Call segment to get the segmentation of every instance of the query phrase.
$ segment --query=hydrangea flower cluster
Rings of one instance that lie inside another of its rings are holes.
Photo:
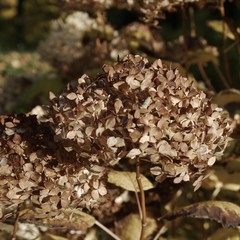
[[[53,134],[47,122],[39,124],[34,116],[17,115],[19,116],[1,116],[0,121],[0,131],[1,135],[0,142],[0,194],[0,217],[4,216],[4,212],[7,207],[16,206],[28,200],[33,204],[40,207],[45,211],[48,212],[62,208],[73,207],[92,208],[98,206],[101,202],[100,198],[107,193],[105,185],[100,179],[105,173],[105,168],[95,164],[87,163],[83,165],[78,164],[73,154],[70,154],[62,148],[54,143]]]
[[[76,89],[70,87],[59,97],[52,96],[52,108],[53,128],[56,134],[56,140],[60,141],[68,151],[75,151],[79,156],[87,161],[101,162],[105,165],[111,166],[116,164],[124,158],[138,158],[150,162],[154,165],[150,170],[152,174],[156,176],[156,180],[161,182],[167,177],[174,178],[174,183],[190,180],[191,176],[200,176],[195,183],[196,189],[200,186],[205,170],[215,162],[217,157],[221,156],[226,146],[228,137],[232,130],[231,122],[224,111],[211,103],[204,93],[194,86],[194,82],[181,76],[177,69],[170,69],[163,65],[161,60],[156,60],[153,64],[149,64],[146,58],[138,56],[129,55],[114,66],[104,65],[104,73],[92,80],[85,75],[79,79]]]
[[[28,200],[33,204],[42,208],[47,212],[61,208],[76,207],[92,209],[112,198],[106,180],[107,172],[117,166],[124,165],[137,158],[141,161],[149,163],[149,167],[144,174],[152,174],[158,182],[162,182],[165,178],[172,178],[174,183],[196,179],[194,183],[195,189],[199,187],[207,169],[222,155],[232,131],[232,126],[226,112],[211,103],[204,93],[194,86],[194,82],[181,76],[177,69],[168,69],[159,59],[150,64],[147,59],[138,55],[129,55],[113,66],[103,65],[103,73],[91,80],[86,74],[80,78],[75,86],[68,85],[67,89],[59,96],[50,93],[51,106],[44,122],[39,122],[35,116],[18,115],[0,116],[0,217],[4,216],[4,206],[16,206]]]

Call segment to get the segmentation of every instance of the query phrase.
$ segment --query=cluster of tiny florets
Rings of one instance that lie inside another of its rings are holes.
[[[79,79],[78,84],[75,88],[68,87],[67,91],[58,97],[51,95],[52,105],[52,119],[57,141],[62,142],[68,151],[74,151],[87,161],[94,161],[101,162],[105,165],[114,165],[123,159],[131,159],[138,158],[150,162],[154,165],[150,170],[152,174],[156,176],[156,180],[161,182],[167,177],[174,178],[174,182],[189,181],[191,176],[200,176],[194,183],[198,189],[204,176],[205,169],[214,164],[217,157],[221,156],[226,146],[228,137],[232,128],[226,112],[212,104],[205,94],[194,86],[194,82],[181,76],[177,69],[170,69],[163,65],[161,60],[156,60],[153,64],[149,64],[147,59],[139,56],[129,55],[112,67],[108,65],[103,66],[104,73],[92,80],[85,75]]]
[[[46,212],[52,211],[60,208],[75,207],[81,207],[90,209],[99,205],[102,196],[106,195],[107,191],[104,182],[100,179],[105,173],[105,168],[96,163],[79,163],[75,156],[68,153],[54,144],[53,135],[48,123],[43,123],[39,124],[34,116],[18,115],[20,116],[1,116],[0,121],[0,134],[1,132],[0,147],[1,152],[0,159],[0,202],[1,206],[0,217],[4,216],[4,206],[8,206],[17,205],[29,200],[36,206],[40,207]]]

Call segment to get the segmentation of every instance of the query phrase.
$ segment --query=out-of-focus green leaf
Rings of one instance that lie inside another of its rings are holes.
[[[237,205],[230,202],[220,201],[203,201],[205,202],[201,202],[184,207],[180,208],[175,211],[174,212],[165,214],[161,219],[173,220],[179,217],[187,217],[198,218],[214,220],[222,224],[223,227],[236,227],[240,225],[240,207]]]
[[[226,170],[226,169],[218,167],[215,171],[215,172],[216,177],[217,175],[218,181],[222,183],[222,188],[225,189],[233,191],[239,191],[240,189],[240,183],[239,172],[232,173],[228,173]]]
[[[44,236],[43,240],[68,240],[68,239],[64,237],[51,234],[46,234],[46,236]]]
[[[3,231],[11,234],[13,232],[13,228],[14,228],[12,225],[1,222],[0,223],[0,231]]]
[[[208,240],[227,240],[225,239],[230,240],[240,240],[240,230],[238,229],[218,229],[217,231],[208,238]]]
[[[136,174],[135,172],[123,171],[110,171],[108,174],[108,182],[120,187],[129,191],[139,192],[138,184],[136,178]],[[143,175],[141,173],[141,181],[143,186],[143,190],[145,190],[145,191],[153,188],[154,187],[152,183]]]
[[[213,102],[217,104],[222,107],[224,107],[229,104],[232,103],[236,103],[240,104],[240,91],[236,89],[228,89],[220,92],[213,98]]]
[[[62,88],[62,84],[58,77],[54,74],[52,74],[46,73],[48,74],[44,74],[40,77],[31,85],[23,91],[19,99],[18,104],[20,106],[27,106],[31,104],[31,102],[38,98],[42,99],[42,102],[48,100],[48,95],[49,91],[51,91],[55,93],[59,93]]]
[[[141,220],[138,214],[131,214],[129,215],[117,223],[117,234],[121,239],[126,240],[135,240],[140,238],[141,230]],[[154,230],[155,232],[157,228],[156,220],[152,218],[147,218],[147,225],[145,229],[145,233],[144,238],[145,239],[153,234]]]
[[[232,173],[235,172],[240,172],[240,157],[237,157],[232,160],[228,162],[226,167],[227,171]],[[239,182],[240,184],[240,181]]]
[[[216,65],[218,65],[219,64],[218,57],[213,50],[213,48],[208,48],[203,50],[201,49],[189,52],[188,54],[188,58],[187,63],[189,66],[192,65],[197,65],[199,64],[203,66],[207,63],[211,62]]]
[[[208,21],[207,25],[215,31],[221,33],[223,33],[223,22],[221,21],[215,20],[211,20],[213,21]],[[231,32],[227,25],[225,23],[225,27],[226,35],[227,37],[233,40],[235,40],[235,37]],[[240,32],[240,28],[237,28],[237,31]]]
[[[217,189],[218,189],[217,194],[221,189],[237,192],[240,190],[240,183],[239,172],[237,172],[239,166],[236,167],[236,172],[228,172],[228,167],[222,168],[224,167],[215,166],[213,167],[214,171],[208,179],[208,180],[203,182],[203,188],[210,190]]]

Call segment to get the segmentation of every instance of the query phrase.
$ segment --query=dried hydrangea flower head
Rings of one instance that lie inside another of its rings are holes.
[[[4,209],[12,206],[16,206],[28,200],[36,206],[41,207],[44,211],[49,212],[61,208],[74,207],[91,208],[96,207],[103,202],[107,192],[104,181],[102,178],[105,173],[105,168],[96,164],[89,163],[79,164],[74,155],[65,151],[61,146],[57,146],[53,139],[53,133],[49,126],[49,122],[38,123],[35,116],[15,115],[11,116],[1,116],[0,119],[0,219],[4,216]]]
[[[150,170],[159,182],[163,181],[166,177],[174,178],[174,184],[183,181],[189,181],[191,177],[198,177],[194,184],[196,190],[200,185],[206,170],[209,166],[213,165],[217,157],[222,155],[227,143],[228,137],[232,131],[231,122],[228,118],[226,112],[212,104],[203,92],[198,90],[192,81],[181,76],[177,69],[170,69],[163,65],[160,59],[150,65],[145,57],[129,55],[113,66],[103,65],[104,73],[91,80],[85,75],[79,79],[78,84],[75,88],[68,87],[67,91],[58,97],[51,95],[52,107],[51,115],[57,141],[62,142],[68,151],[74,151],[84,161],[96,162],[105,165],[114,165],[123,159],[139,158],[149,162],[154,165]]]

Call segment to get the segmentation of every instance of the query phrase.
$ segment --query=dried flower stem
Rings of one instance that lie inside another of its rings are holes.
[[[138,207],[140,217],[142,220],[142,213],[141,204],[139,198],[138,193],[136,190],[135,194]]]
[[[198,63],[198,68],[203,79],[208,88],[214,92],[216,92],[211,82],[211,81],[208,77],[206,73],[202,64]]]
[[[224,2],[225,1],[221,0],[220,5],[220,7],[221,15],[223,19],[222,23],[223,35],[223,52],[222,50],[224,62],[226,73],[226,78],[228,82],[228,83],[231,87],[232,83],[230,70],[229,63],[227,53],[225,50],[226,46],[227,32],[226,24],[224,20],[225,19],[225,15]]]
[[[141,206],[142,218],[141,217],[142,226],[140,238],[140,240],[142,240],[144,239],[144,235],[146,224],[146,219],[147,217],[146,212],[145,195],[142,184],[141,180],[140,171],[140,161],[138,157],[137,156],[136,163],[136,178],[138,185],[140,193]]]
[[[197,36],[196,31],[196,26],[195,22],[194,9],[193,7],[189,7],[190,24],[190,35],[193,39],[194,38]]]
[[[95,224],[99,227],[114,239],[117,240],[121,240],[119,237],[106,227],[98,221],[96,220],[95,219]]]
[[[154,240],[158,240],[162,234],[166,232],[168,228],[166,226],[162,226],[157,233],[153,239]]]
[[[226,88],[230,88],[230,86],[228,82],[225,78],[223,74],[217,65],[213,63],[213,65],[219,77]]]
[[[185,1],[183,1],[182,6],[182,28],[183,40],[184,56],[184,62],[187,66],[188,56],[188,51],[187,38],[187,34],[186,19],[186,8]]]
[[[12,240],[16,240],[16,233],[18,228],[19,216],[19,207],[18,207],[16,215],[15,220],[13,231],[12,236]]]

